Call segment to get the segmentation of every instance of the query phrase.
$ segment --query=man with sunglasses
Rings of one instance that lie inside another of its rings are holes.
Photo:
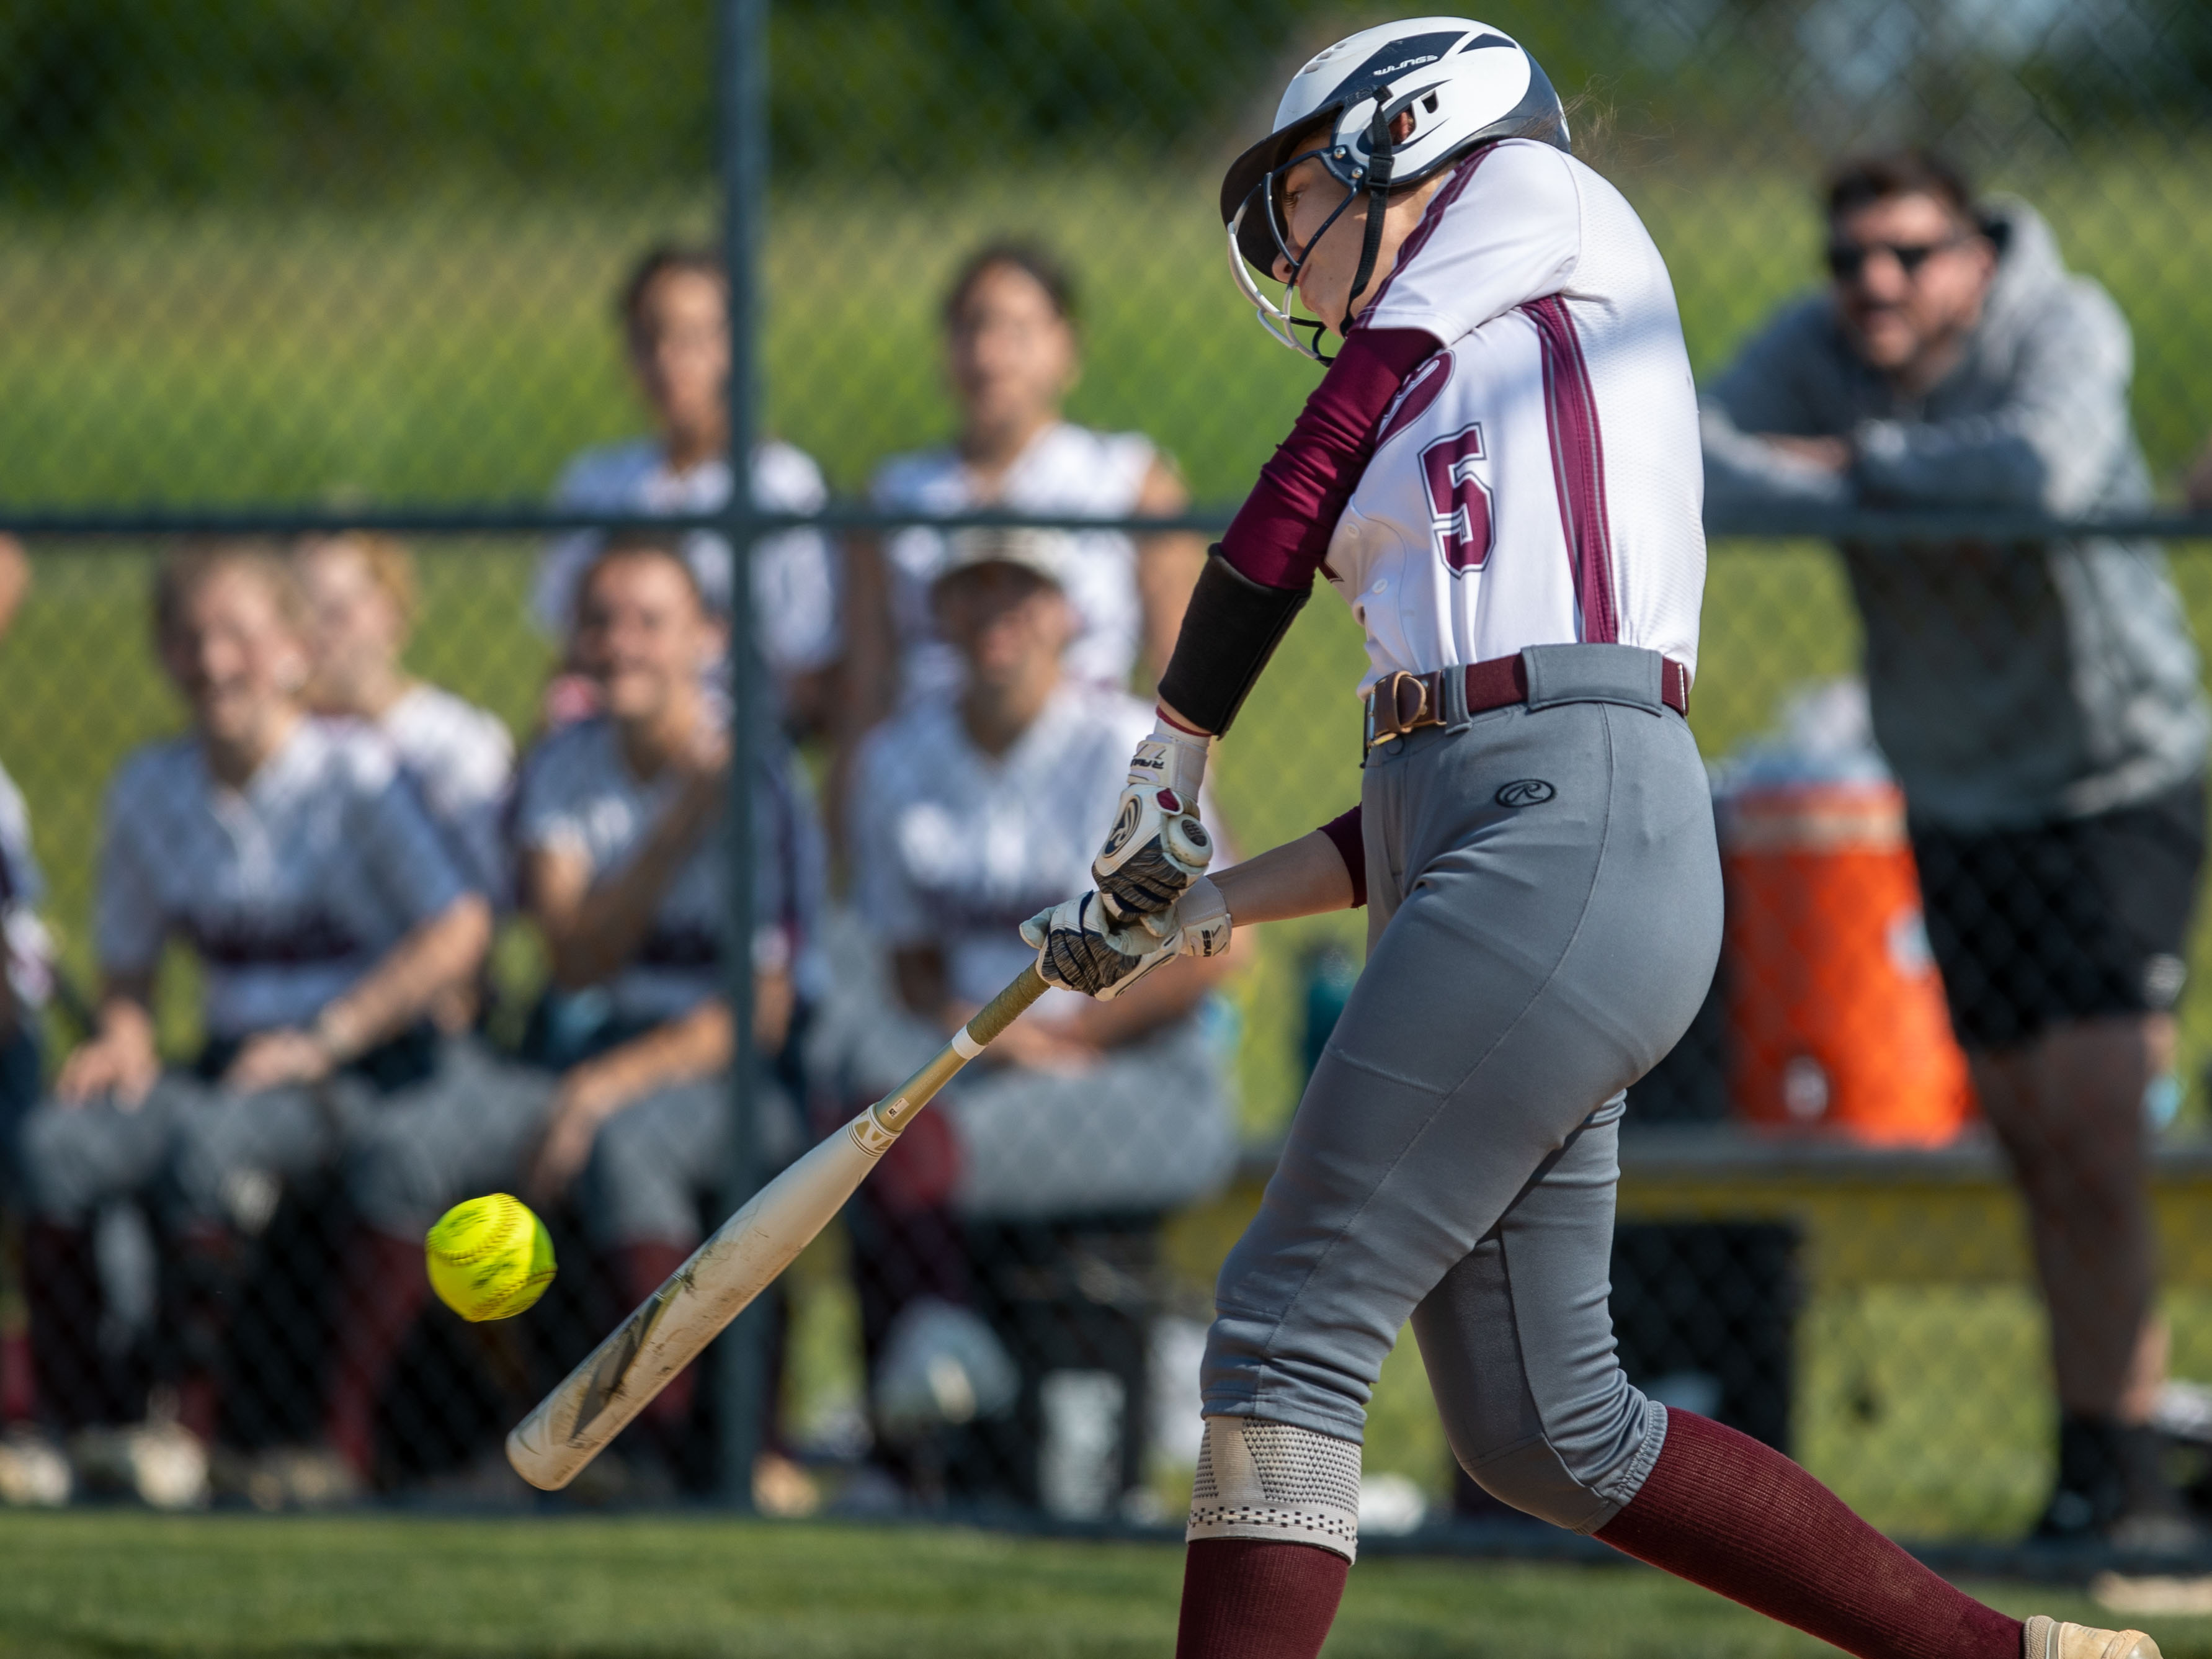
[[[2147,1187],[2148,1119],[2173,1099],[2173,1015],[2203,849],[2208,720],[2195,651],[2159,548],[2148,543],[2094,537],[2074,541],[1843,544],[1842,551],[1864,623],[1866,671],[1876,734],[1905,789],[1932,943],[1980,1102],[2014,1168],[2027,1202],[2061,1410],[2057,1481],[2037,1532],[2154,1548],[2191,1541],[2148,1420],[2165,1371],[2166,1328],[2155,1312],[2154,1243]],[[2045,221],[2015,199],[1978,204],[1954,167],[1910,150],[1844,163],[1826,188],[1829,291],[1791,303],[1752,342],[1700,400],[1709,501],[2006,510],[2082,518],[2144,508],[2151,489],[2128,411],[2133,347],[2126,321],[2100,286],[2066,270]]]

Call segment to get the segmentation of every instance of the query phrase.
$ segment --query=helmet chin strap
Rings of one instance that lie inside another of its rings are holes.
[[[1397,111],[1388,104],[1389,88],[1382,88],[1376,93],[1376,112],[1368,133],[1370,163],[1365,187],[1369,200],[1361,252],[1339,331],[1348,338],[1358,303],[1372,277],[1379,253],[1394,161],[1394,148],[1390,136],[1390,124]]]

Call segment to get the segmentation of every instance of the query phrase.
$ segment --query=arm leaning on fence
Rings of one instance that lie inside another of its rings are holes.
[[[524,1478],[545,1491],[562,1488],[684,1367],[779,1275],[836,1213],[904,1128],[943,1086],[1041,996],[1046,986],[1032,963],[905,1083],[804,1156],[746,1202],[648,1299],[592,1352],[507,1437],[508,1459]]]

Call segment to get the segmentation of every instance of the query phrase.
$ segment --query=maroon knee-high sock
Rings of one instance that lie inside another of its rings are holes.
[[[391,1369],[429,1292],[422,1243],[363,1227],[355,1237],[347,1252],[342,1335],[328,1401],[325,1431],[331,1448],[364,1479],[374,1474],[375,1413]]]
[[[1315,1659],[1327,1637],[1344,1589],[1350,1562],[1334,1551],[1300,1543],[1238,1539],[1207,1539],[1188,1545],[1176,1659]]]
[[[1669,1409],[1662,1451],[1636,1498],[1595,1534],[1601,1542],[1866,1659],[2021,1659],[2024,1626],[1962,1594],[1865,1522],[1801,1467],[1759,1442],[1693,1413]]]

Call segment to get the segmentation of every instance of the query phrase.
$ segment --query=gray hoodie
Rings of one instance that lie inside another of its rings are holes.
[[[2142,801],[2201,772],[2210,729],[2193,644],[2157,544],[2102,538],[2057,544],[1845,544],[1841,548],[1865,625],[1867,675],[1876,735],[1904,784],[1916,820],[1960,831],[2033,825]],[[2127,322],[2100,284],[2066,271],[2046,223],[2026,204],[2008,199],[1987,209],[2002,251],[1996,276],[1960,364],[1929,393],[1905,398],[1856,356],[1825,293],[1787,305],[1701,398],[1707,506],[1777,501],[1958,508],[1982,506],[2076,516],[2143,508],[2152,494],[2127,407],[2133,350]],[[1779,453],[1749,434],[1852,436],[1857,461],[1841,477]]]

